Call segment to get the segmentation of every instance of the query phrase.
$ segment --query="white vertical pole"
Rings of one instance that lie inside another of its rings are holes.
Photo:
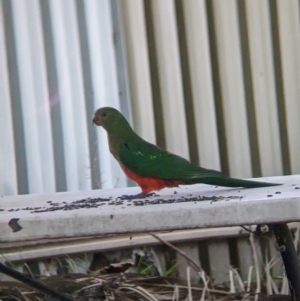
[[[145,22],[144,5],[143,0],[132,0],[130,1],[121,1],[124,23],[124,29],[129,72],[130,84],[130,88],[132,99],[133,122],[136,132],[149,142],[154,143],[156,142],[155,123],[152,98],[151,79],[149,61],[149,55],[147,45],[146,26]]]
[[[51,129],[46,76],[46,70],[42,35],[42,31],[38,1],[12,0],[13,16],[13,20],[15,28],[16,47],[19,73],[21,97],[25,138],[25,147],[28,171],[29,193],[51,192],[55,191],[54,171]]]
[[[259,151],[261,160],[262,176],[270,176],[281,175],[283,171],[281,158],[280,137],[278,118],[273,60],[273,56],[271,36],[270,19],[267,0],[246,0],[246,9],[248,28],[251,63],[251,73],[252,77],[256,117]]]
[[[300,81],[300,17],[299,9],[300,3],[296,0],[291,0],[287,1],[283,0],[277,0],[278,12],[279,35],[282,66],[285,102],[286,117],[291,168],[292,173],[295,174],[300,173],[300,162],[299,158],[300,142]]]
[[[246,108],[242,68],[242,62],[238,23],[238,19],[237,4],[235,0],[220,1],[216,0],[212,0],[215,14],[215,23],[220,76],[225,124],[226,137],[228,149],[229,168],[231,176],[240,177],[251,177],[252,173],[251,168],[250,150]]]
[[[114,50],[113,30],[111,16],[111,10],[109,0],[85,0],[84,3],[85,4],[89,46],[91,65],[92,81],[94,92],[94,100],[95,110],[100,107],[109,106],[120,109],[120,104],[117,77],[117,69]],[[97,128],[98,146],[98,150],[101,178],[101,187],[105,188],[122,187],[127,186],[126,177],[115,160],[109,152],[106,132],[101,128]]]
[[[0,195],[4,195],[17,194],[17,177],[16,173],[15,150],[13,131],[13,125],[11,107],[11,100],[9,90],[9,84],[7,60],[6,50],[5,46],[4,23],[4,17],[3,13],[2,2],[0,2],[0,89],[1,93],[0,110],[0,139],[1,143],[0,152]]]
[[[152,6],[156,45],[159,76],[162,100],[163,115],[165,128],[166,146],[169,151],[175,153],[189,159],[189,153],[185,112],[183,89],[181,75],[179,48],[176,29],[177,31],[176,16],[174,2],[171,0],[152,0],[151,3]]]
[[[71,191],[78,190],[86,190],[91,188],[90,168],[87,127],[91,120],[87,120],[83,87],[82,71],[77,23],[75,1],[71,0],[54,0],[49,2],[51,11],[51,15],[53,30],[53,35],[59,86],[59,99],[61,107],[62,117],[62,123],[64,142],[64,154],[66,166],[67,189]]]
[[[215,110],[213,88],[211,65],[211,60],[209,50],[209,42],[205,4],[205,0],[185,0],[183,3],[185,18],[187,42],[188,46],[189,64],[191,75],[194,111],[196,128],[198,150],[201,166],[210,168],[220,170],[220,161],[218,139],[216,114]]]

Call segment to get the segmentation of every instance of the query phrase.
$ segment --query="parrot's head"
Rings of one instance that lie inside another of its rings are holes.
[[[129,127],[130,128],[129,124],[125,118],[119,111],[114,108],[110,107],[103,107],[95,111],[92,121],[93,123],[94,124],[98,126],[102,126],[107,132],[111,134],[111,133],[123,131]]]

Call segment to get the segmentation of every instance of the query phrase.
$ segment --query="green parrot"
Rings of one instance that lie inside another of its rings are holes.
[[[105,107],[97,109],[92,120],[97,126],[102,126],[107,132],[110,152],[118,162],[125,174],[139,185],[142,190],[141,196],[160,190],[166,187],[176,187],[180,185],[187,185],[199,183],[229,187],[236,187],[253,188],[282,185],[280,184],[252,181],[233,178],[227,176],[218,171],[202,168],[192,164],[184,158],[166,151],[146,141],[136,134],[124,116],[117,110],[111,107]]]

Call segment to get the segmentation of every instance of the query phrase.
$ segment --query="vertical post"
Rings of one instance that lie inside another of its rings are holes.
[[[291,233],[286,223],[281,224],[275,224],[273,228],[275,237],[280,250],[283,261],[285,268],[286,274],[289,284],[290,292],[293,299],[299,301],[300,299],[300,266],[299,261],[296,250]]]

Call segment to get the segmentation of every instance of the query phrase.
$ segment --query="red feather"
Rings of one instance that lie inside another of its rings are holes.
[[[130,179],[134,181],[139,185],[145,195],[153,191],[157,191],[167,187],[177,187],[185,182],[181,181],[167,180],[163,179],[147,177],[143,177],[136,174],[124,165],[120,164],[124,172]]]

